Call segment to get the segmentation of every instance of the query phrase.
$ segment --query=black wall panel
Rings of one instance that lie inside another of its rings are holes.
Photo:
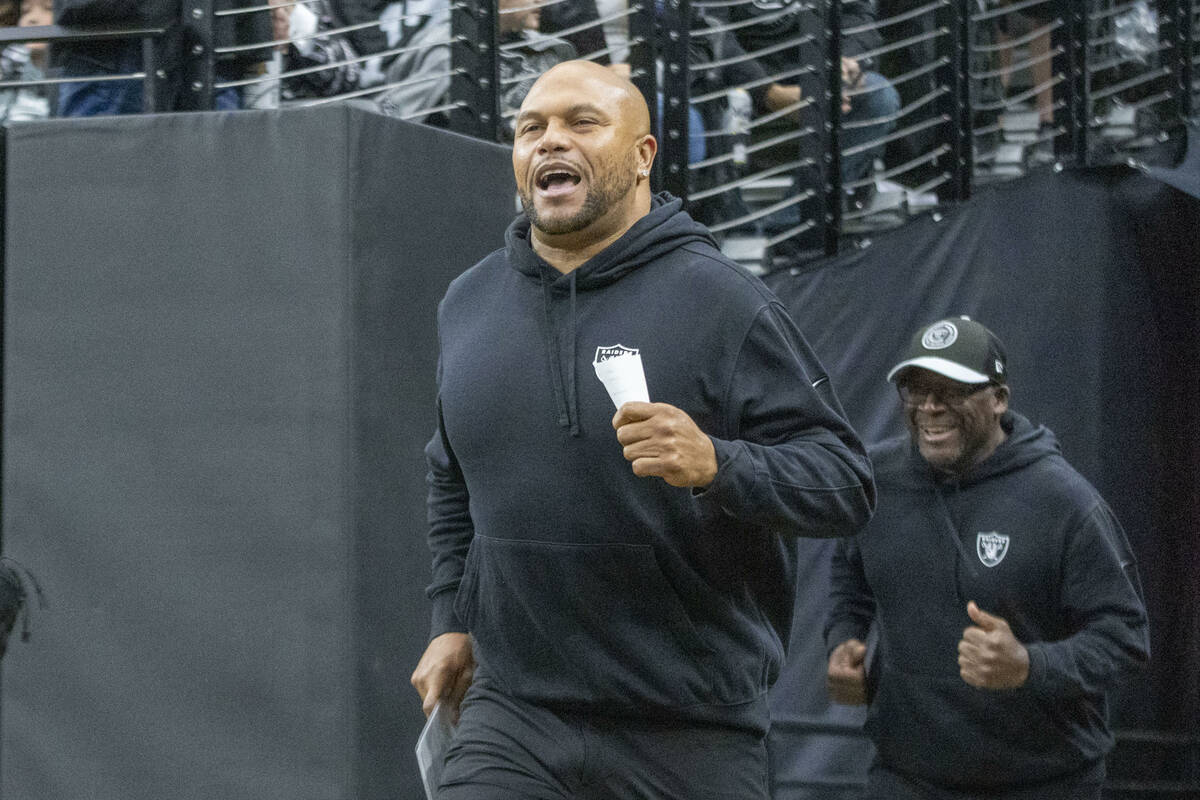
[[[66,120],[18,125],[6,131],[4,326],[3,547],[40,576],[53,607],[35,614],[33,640],[12,647],[3,667],[3,798],[176,798],[267,799],[415,797],[420,790],[411,749],[422,717],[407,678],[427,638],[422,446],[432,430],[436,301],[451,277],[497,245],[512,211],[511,169],[504,149],[344,107],[293,111]]]

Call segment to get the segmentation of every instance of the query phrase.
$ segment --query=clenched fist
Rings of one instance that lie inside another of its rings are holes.
[[[958,647],[958,660],[961,677],[970,685],[987,689],[1007,689],[1020,687],[1027,681],[1029,669],[1029,656],[1025,647],[1013,634],[1007,621],[1000,617],[988,614],[971,601],[967,607],[968,615],[975,624],[965,629]]]
[[[631,462],[634,474],[640,477],[656,476],[677,487],[707,487],[717,474],[717,461],[712,441],[683,410],[665,403],[634,402],[624,403],[614,417],[612,422],[626,459]]]

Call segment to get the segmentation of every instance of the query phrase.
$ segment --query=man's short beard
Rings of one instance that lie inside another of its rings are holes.
[[[606,192],[589,189],[582,206],[575,214],[567,217],[546,219],[539,213],[530,196],[522,192],[521,199],[523,210],[531,225],[546,235],[556,235],[572,233],[584,229],[602,216],[611,205],[612,199],[608,197]]]
[[[590,185],[581,208],[573,215],[563,218],[544,218],[534,204],[532,192],[519,192],[524,213],[534,228],[547,235],[557,235],[573,233],[586,228],[604,215],[623,197],[631,191],[636,184],[635,174],[636,168],[632,156],[627,160],[631,163],[620,166],[609,164],[605,170],[599,170],[596,174],[607,173],[606,179]]]

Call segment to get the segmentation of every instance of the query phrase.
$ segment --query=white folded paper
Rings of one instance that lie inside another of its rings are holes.
[[[597,376],[601,380],[616,408],[620,408],[624,403],[634,401],[649,402],[649,395],[639,350],[617,345],[610,347],[598,347],[593,365]]]
[[[452,740],[452,727],[449,720],[450,713],[444,710],[440,701],[430,715],[419,737],[415,750],[421,776],[427,799],[433,800],[441,778],[446,754]]]

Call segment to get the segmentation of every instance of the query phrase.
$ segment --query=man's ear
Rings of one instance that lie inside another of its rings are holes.
[[[639,171],[649,172],[651,168],[658,149],[657,141],[651,134],[645,134],[637,144],[638,164]]]
[[[998,416],[1003,414],[1008,411],[1010,398],[1010,389],[1006,384],[1002,384],[995,387],[993,391],[995,399],[995,410]]]

